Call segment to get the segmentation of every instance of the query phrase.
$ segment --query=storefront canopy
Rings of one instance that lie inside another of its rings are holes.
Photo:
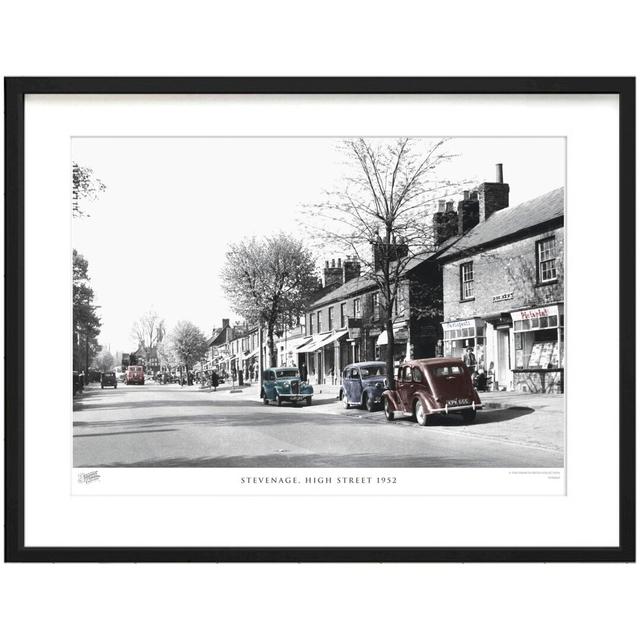
[[[404,343],[408,341],[408,327],[404,324],[400,325],[394,325],[394,339],[396,343]],[[383,346],[388,344],[388,337],[386,329],[379,334],[376,344],[378,346]]]
[[[310,342],[303,345],[297,349],[297,353],[305,353],[314,352],[338,340],[348,334],[348,330],[342,330],[336,332],[321,334],[316,337]]]

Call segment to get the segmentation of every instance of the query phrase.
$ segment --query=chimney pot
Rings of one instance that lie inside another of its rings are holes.
[[[470,191],[469,190],[465,190],[463,193],[463,200],[469,200]]]
[[[341,258],[338,258],[338,267],[341,267]]]
[[[450,200],[446,202],[446,212],[450,212],[453,211],[453,207],[454,203],[452,200]]]
[[[497,165],[496,163],[496,182],[499,183],[503,183],[503,165],[502,163],[498,163]]]
[[[438,200],[438,212],[440,213],[445,212],[445,200]]]

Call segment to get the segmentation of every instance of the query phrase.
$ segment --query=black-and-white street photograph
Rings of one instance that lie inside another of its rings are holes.
[[[261,137],[79,137],[72,140],[73,354],[73,466],[79,468],[126,467],[361,468],[565,468],[565,283],[564,279],[565,139],[556,137],[434,138],[410,137],[332,138]]]

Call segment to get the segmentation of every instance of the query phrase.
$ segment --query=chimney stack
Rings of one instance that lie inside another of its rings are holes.
[[[324,287],[334,286],[334,288],[343,284],[343,270],[339,260],[339,264],[336,267],[336,260],[332,258],[330,266],[328,259],[325,264],[326,264],[323,274],[324,278]]]
[[[222,329],[228,328],[229,326],[230,321],[227,317],[227,319],[222,318]]]
[[[361,267],[359,262],[356,256],[347,256],[343,264],[343,277],[342,281],[345,283],[352,279],[356,278],[360,276]]]
[[[479,205],[480,221],[484,222],[494,213],[509,206],[509,185],[503,182],[503,165],[500,163],[496,165],[496,183],[485,182],[478,187],[479,197]]]

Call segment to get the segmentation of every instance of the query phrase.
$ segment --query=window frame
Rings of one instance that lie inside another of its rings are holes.
[[[474,285],[475,279],[475,275],[473,265],[473,260],[460,263],[459,279],[460,277],[460,301],[469,301],[475,299]],[[465,268],[470,266],[471,278],[466,280],[465,279]],[[471,295],[465,296],[465,284],[467,284],[470,283],[471,291]]]
[[[556,236],[555,235],[542,238],[536,241],[535,246],[536,273],[537,277],[537,284],[542,285],[551,284],[557,282],[557,266],[556,262],[557,258],[557,245]],[[553,246],[553,257],[542,261],[542,247],[546,242],[551,242]],[[543,279],[543,263],[548,263],[553,261],[553,277],[545,279]]]
[[[361,318],[362,309],[361,304],[361,299],[362,298],[358,297],[353,299],[353,305],[354,317],[357,318]]]
[[[333,330],[334,320],[334,307],[332,306],[328,308],[328,329],[329,331]]]

